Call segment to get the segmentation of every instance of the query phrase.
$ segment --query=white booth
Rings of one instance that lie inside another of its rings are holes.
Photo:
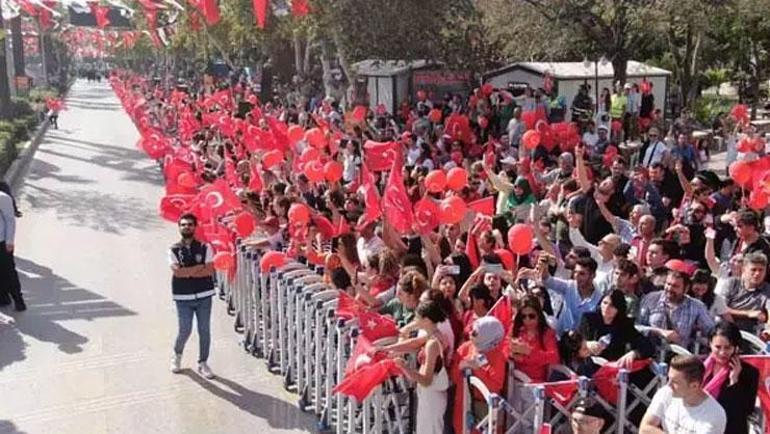
[[[565,98],[567,107],[571,107],[572,101],[577,94],[581,85],[586,84],[591,86],[590,96],[595,99],[595,88],[601,93],[602,89],[606,88],[612,91],[614,72],[612,64],[608,62],[518,62],[484,74],[483,79],[485,83],[490,83],[497,88],[505,89],[512,85],[528,84],[531,88],[542,88],[547,73],[551,76],[555,93]],[[627,67],[627,83],[641,83],[644,78],[653,85],[652,91],[654,96],[655,108],[661,109],[665,112],[671,75],[670,71],[635,61],[629,61]]]

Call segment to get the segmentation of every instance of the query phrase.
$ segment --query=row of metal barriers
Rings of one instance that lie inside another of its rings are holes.
[[[242,335],[243,349],[256,357],[264,359],[270,371],[282,377],[284,387],[298,395],[298,408],[316,414],[319,432],[401,434],[414,433],[417,400],[414,385],[399,377],[391,378],[362,402],[332,392],[335,386],[342,381],[346,365],[355,345],[359,330],[358,321],[338,318],[336,314],[338,291],[324,284],[322,268],[293,261],[267,273],[261,272],[259,265],[260,253],[241,246],[238,250],[236,275],[229,280],[225,273],[218,276],[221,297],[225,298],[228,311],[234,318],[234,329]],[[611,416],[612,423],[603,430],[608,433],[636,433],[640,413],[648,406],[655,391],[666,383],[666,363],[652,361],[644,383],[633,382],[631,372],[621,369],[608,387],[616,390],[614,399],[607,399],[594,380],[576,375],[565,366],[557,365],[550,368],[549,377],[558,376],[566,380],[549,383],[534,383],[509,362],[503,396],[490,392],[484,382],[467,371],[456,392],[464,397],[463,423],[464,433],[540,433],[543,427],[566,427],[576,406],[587,397]],[[559,396],[560,385],[572,390],[568,396]],[[374,345],[393,343],[394,339],[379,341]]]

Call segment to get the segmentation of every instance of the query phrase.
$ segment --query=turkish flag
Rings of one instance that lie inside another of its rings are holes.
[[[168,141],[157,132],[154,132],[141,137],[138,144],[138,147],[143,150],[151,159],[156,160],[163,158],[170,149]]]
[[[468,208],[478,213],[483,214],[489,216],[493,216],[495,213],[495,206],[494,197],[488,196],[481,199],[468,203]]]
[[[611,404],[616,405],[618,398],[618,391],[617,378],[620,368],[616,362],[611,362],[604,365],[595,373],[593,378],[597,389],[600,395]],[[633,362],[629,372],[635,372],[648,367],[651,364],[649,359],[637,360]]]
[[[293,16],[298,17],[303,17],[309,14],[310,8],[307,0],[292,0],[291,4],[291,8]]]
[[[286,124],[271,116],[267,116],[265,119],[272,133],[275,143],[274,142],[275,148],[285,152],[289,151],[290,145],[288,135],[288,127]]]
[[[564,407],[570,402],[577,392],[579,381],[576,379],[549,383],[543,383],[545,395],[554,400]]]
[[[445,122],[445,132],[451,136],[453,140],[460,141],[464,143],[471,143],[473,134],[471,128],[470,121],[467,116],[455,113],[448,117]]]
[[[506,337],[510,334],[513,326],[513,319],[514,311],[509,296],[502,296],[487,313],[488,316],[492,316],[496,318],[500,321],[504,328]]]
[[[262,191],[263,187],[263,183],[260,172],[259,173],[258,165],[252,163],[251,167],[250,178],[248,189],[253,192],[257,192]]]
[[[402,170],[403,164],[403,158],[400,152],[396,152],[395,156],[383,198],[383,207],[385,215],[392,226],[399,233],[404,234],[408,233],[412,228],[414,217],[412,211],[412,205],[410,201],[404,185]]]
[[[391,169],[396,158],[400,150],[397,142],[377,142],[369,140],[364,145],[364,152],[365,162],[369,169],[373,171],[387,171]]]
[[[335,237],[337,233],[337,230],[330,220],[326,217],[320,214],[316,214],[311,217],[313,222],[317,229],[324,239],[330,239]]]
[[[398,328],[394,320],[379,313],[368,311],[358,313],[359,324],[362,335],[371,341],[376,341],[383,338],[397,336],[399,332]]]
[[[366,307],[354,298],[343,291],[339,291],[337,306],[336,311],[336,315],[338,318],[351,319],[358,316],[362,313],[366,312]]]
[[[257,25],[260,29],[264,29],[266,26],[267,17],[268,9],[268,0],[252,0],[253,9]]]
[[[160,213],[161,217],[173,223],[177,223],[182,214],[186,212],[190,209],[195,196],[192,194],[168,194],[162,198],[160,204]]]
[[[375,388],[393,376],[401,375],[402,372],[395,360],[386,358],[384,354],[378,353],[369,340],[363,336],[359,336],[352,354],[347,363],[343,380],[333,389],[333,393],[339,393],[354,398],[359,402],[363,402]]]
[[[201,6],[200,10],[204,17],[208,26],[212,26],[218,23],[221,18],[219,8],[216,0],[201,0],[200,5]]]
[[[202,209],[209,211],[212,217],[218,217],[241,207],[239,198],[235,195],[224,180],[220,178],[213,183],[203,188],[195,199],[201,204]]]
[[[748,356],[741,356],[741,360],[754,366],[759,372],[759,379],[757,391],[761,407],[765,420],[770,420],[770,357],[767,356],[752,355]],[[766,433],[770,432],[770,424],[765,430]]]
[[[363,183],[362,187],[365,206],[365,210],[364,215],[366,224],[367,223],[375,221],[381,217],[382,213],[381,204],[380,205],[381,199],[374,183],[374,177],[365,165],[362,168],[362,173]]]

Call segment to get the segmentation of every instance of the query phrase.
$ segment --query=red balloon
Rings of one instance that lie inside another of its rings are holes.
[[[525,148],[531,150],[536,148],[540,142],[541,138],[540,133],[535,130],[529,130],[524,133],[522,137],[521,141]]]
[[[425,180],[425,185],[429,192],[436,193],[442,192],[446,186],[447,182],[447,178],[445,173],[441,170],[434,170],[426,175]]]
[[[307,206],[303,204],[299,203],[295,203],[290,206],[288,213],[289,222],[293,225],[303,225],[309,222],[310,218],[310,212]]]
[[[440,109],[432,109],[429,113],[428,117],[431,122],[436,124],[441,122],[443,115]]]
[[[489,123],[488,119],[484,116],[479,116],[478,121],[479,126],[483,129],[485,129],[488,127]]]
[[[761,211],[765,209],[768,205],[768,195],[763,190],[759,189],[760,190],[755,190],[751,192],[749,199],[749,206],[753,209],[757,211]]]
[[[291,145],[294,145],[303,139],[305,135],[303,128],[298,125],[293,125],[288,128],[287,135]]]
[[[312,146],[316,148],[323,148],[326,144],[326,138],[323,132],[320,128],[313,128],[305,132],[305,137],[308,143]]]
[[[331,182],[335,182],[339,181],[342,177],[343,173],[343,168],[342,164],[336,161],[328,161],[324,167],[324,175],[327,181]]]
[[[191,188],[196,187],[197,183],[195,179],[193,174],[189,172],[182,172],[178,177],[178,182],[181,186]]]
[[[304,163],[311,162],[309,161],[317,160],[320,158],[321,154],[318,149],[312,148],[306,148],[302,153],[300,156],[300,161]]]
[[[278,150],[272,150],[264,154],[263,159],[263,166],[266,170],[279,164],[283,161],[283,153]]]
[[[287,257],[284,253],[276,251],[270,251],[265,253],[260,260],[260,270],[264,273],[270,272],[271,268],[279,268],[286,264],[287,260]]]
[[[235,260],[232,254],[225,252],[218,252],[214,257],[214,266],[216,270],[222,271],[226,271],[232,268],[235,264]]]
[[[747,187],[750,182],[752,178],[752,167],[750,163],[741,160],[736,162],[731,165],[729,169],[729,173],[731,177],[737,184],[743,187]]]
[[[240,237],[244,238],[249,236],[254,230],[256,223],[254,216],[250,213],[246,212],[242,212],[235,217],[234,223],[237,233]]]
[[[494,90],[494,86],[490,83],[486,83],[481,86],[481,92],[485,97],[489,97],[493,92]]]
[[[519,223],[511,227],[508,233],[509,248],[514,254],[521,255],[529,254],[532,249],[532,244],[534,236],[534,230],[532,226],[528,224],[523,224]]]
[[[440,210],[436,202],[428,198],[423,198],[415,204],[414,211],[415,221],[421,234],[425,234],[428,233],[437,227],[440,223]]]
[[[307,162],[304,166],[304,173],[310,182],[318,183],[324,181],[324,167],[322,163],[318,160],[312,160],[314,161]]]
[[[444,224],[455,224],[460,222],[464,218],[467,208],[465,203],[459,196],[452,196],[442,201],[440,205],[440,221]]]
[[[458,191],[467,186],[468,182],[468,176],[467,172],[464,168],[458,167],[450,169],[447,173],[447,187],[455,191]]]

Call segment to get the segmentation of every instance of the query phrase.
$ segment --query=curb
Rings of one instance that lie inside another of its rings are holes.
[[[5,173],[4,180],[10,185],[12,190],[16,190],[18,182],[28,167],[33,157],[50,125],[46,116],[46,118],[38,127],[31,138],[24,147]]]

